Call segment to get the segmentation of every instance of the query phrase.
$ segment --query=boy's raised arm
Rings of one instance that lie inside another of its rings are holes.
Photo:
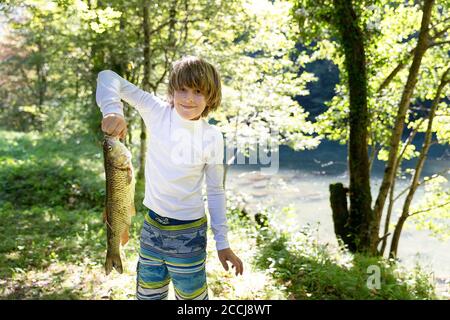
[[[142,90],[133,84],[123,78],[113,71],[109,70],[100,71],[97,78],[96,101],[104,117],[109,114],[113,113],[123,115],[123,104],[121,100],[124,100],[138,111],[146,124],[149,125],[155,117],[156,114],[162,111],[162,108],[166,105],[163,101],[151,93]]]

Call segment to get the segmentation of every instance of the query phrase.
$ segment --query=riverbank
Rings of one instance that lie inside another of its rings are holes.
[[[329,193],[328,188],[330,183],[341,182],[348,186],[348,175],[345,171],[336,175],[330,175],[307,172],[302,170],[280,169],[275,175],[262,175],[260,171],[244,167],[238,168],[231,167],[227,175],[227,188],[238,191],[242,194],[242,200],[246,205],[247,210],[254,214],[266,208],[272,211],[278,211],[288,207],[295,222],[291,223],[298,229],[310,225],[317,229],[317,238],[324,243],[328,243],[333,246],[337,246],[329,201]],[[447,286],[447,291],[450,291],[450,250],[450,240],[439,240],[426,230],[417,230],[412,222],[407,220],[400,242],[398,254],[401,262],[409,268],[413,268],[418,262],[426,270],[433,273],[437,284]],[[392,222],[396,221],[404,197],[400,197],[394,207]],[[375,194],[380,184],[380,177],[374,176],[371,187]],[[407,186],[407,180],[397,180],[397,187],[399,191]],[[412,204],[420,201],[424,194],[423,190],[419,189]]]

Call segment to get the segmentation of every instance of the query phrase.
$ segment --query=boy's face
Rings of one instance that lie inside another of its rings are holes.
[[[193,89],[185,86],[179,90],[175,90],[173,99],[175,108],[179,115],[188,120],[195,120],[199,119],[202,113],[206,107],[206,99],[204,95],[199,91],[201,90]]]

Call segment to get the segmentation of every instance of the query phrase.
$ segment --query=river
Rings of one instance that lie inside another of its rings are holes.
[[[235,190],[243,194],[250,212],[254,213],[264,207],[271,208],[275,210],[290,206],[294,208],[295,215],[299,227],[309,224],[318,229],[318,238],[322,242],[336,243],[329,199],[328,187],[330,183],[341,182],[348,187],[349,179],[347,165],[347,146],[329,141],[323,141],[316,150],[300,151],[296,152],[286,146],[280,146],[279,159],[279,169],[274,175],[263,175],[260,170],[261,166],[245,164],[233,164],[227,173],[226,186],[227,190]],[[413,267],[417,261],[427,270],[432,271],[435,277],[440,281],[450,281],[450,241],[443,242],[431,236],[429,232],[416,230],[412,224],[406,223],[399,244],[398,255],[400,262],[409,267]],[[424,167],[423,176],[447,170],[446,175],[448,180],[450,157],[449,149],[439,145],[435,145],[430,148],[430,152]],[[377,196],[384,168],[384,163],[376,160],[373,166],[371,176],[371,187],[373,202]],[[408,185],[409,177],[397,180],[396,191],[402,190]],[[396,222],[403,201],[399,200],[394,207],[392,222]],[[420,200],[424,195],[423,187],[418,188],[413,204]],[[403,163],[402,168],[414,166],[415,160]],[[384,225],[384,217],[381,224]]]

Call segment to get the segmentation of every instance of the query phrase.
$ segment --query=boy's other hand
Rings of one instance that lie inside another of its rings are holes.
[[[230,248],[225,248],[227,249],[218,250],[218,255],[219,259],[223,266],[226,271],[230,270],[229,269],[227,262],[228,261],[232,262],[231,263],[233,268],[235,268],[235,273],[237,277],[238,274],[242,275],[243,273],[243,265],[242,261],[238,258]]]
[[[113,113],[104,116],[102,120],[101,127],[103,132],[108,135],[116,137],[117,136],[121,139],[125,139],[127,132],[127,125],[125,120],[123,116],[119,114]]]

